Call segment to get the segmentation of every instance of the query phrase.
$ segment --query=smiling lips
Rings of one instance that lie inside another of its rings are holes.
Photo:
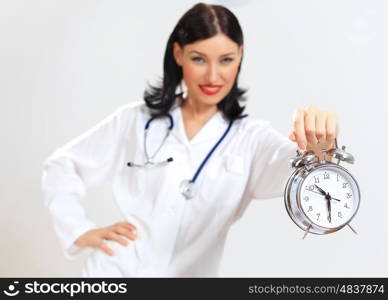
[[[222,86],[223,85],[199,85],[200,88],[203,93],[207,95],[214,95],[218,93],[221,90]]]

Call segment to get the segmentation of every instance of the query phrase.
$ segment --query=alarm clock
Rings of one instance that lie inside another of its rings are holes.
[[[322,160],[310,150],[303,151],[297,150],[297,156],[290,160],[291,167],[295,169],[288,180],[284,192],[284,198],[286,210],[292,221],[305,232],[303,238],[304,239],[308,233],[319,234],[327,234],[335,232],[347,226],[356,234],[358,234],[350,224],[359,209],[361,196],[359,186],[353,175],[346,169],[342,166],[339,166],[340,162],[354,163],[354,157],[349,153],[345,151],[346,147],[342,146],[340,150],[335,139],[335,148],[327,150],[322,150],[324,159]],[[338,160],[335,162],[326,160],[327,156]]]

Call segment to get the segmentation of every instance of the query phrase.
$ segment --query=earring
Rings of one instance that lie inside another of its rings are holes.
[[[186,99],[188,94],[187,89],[187,87],[183,79],[180,84],[180,89],[182,94],[182,98],[185,99]]]

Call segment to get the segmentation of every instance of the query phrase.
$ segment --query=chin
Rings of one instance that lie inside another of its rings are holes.
[[[199,94],[201,95],[197,95],[196,99],[200,100],[198,101],[200,102],[207,105],[216,105],[223,100],[226,95],[203,95],[203,93]]]
[[[202,99],[198,100],[204,105],[215,106],[224,98],[220,98],[218,97],[214,99]]]

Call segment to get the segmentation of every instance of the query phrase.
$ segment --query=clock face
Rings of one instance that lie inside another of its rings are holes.
[[[306,176],[301,186],[299,193],[299,202],[302,210],[310,221],[314,224],[327,228],[333,228],[342,226],[349,222],[357,211],[360,198],[358,186],[353,177],[345,171],[337,167],[331,166],[325,166],[314,170]]]

